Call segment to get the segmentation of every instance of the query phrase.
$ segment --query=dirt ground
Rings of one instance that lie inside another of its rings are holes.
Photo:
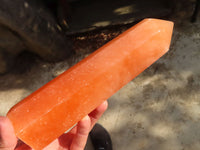
[[[192,24],[188,21],[186,21],[179,27],[175,26],[172,44],[169,52],[149,68],[115,94],[109,99],[109,108],[99,121],[110,133],[113,143],[113,149],[116,150],[195,150],[200,149],[200,91],[200,19],[196,23]],[[20,66],[20,62],[25,68],[20,71],[16,69],[0,77],[0,115],[5,116],[8,111],[12,106],[31,93],[55,77],[80,60],[92,52],[85,47],[85,50],[64,61],[56,63],[48,63],[36,58],[30,59],[26,61],[19,62],[15,67]],[[89,145],[86,149],[92,149]],[[85,37],[80,37],[78,38],[82,39]]]
[[[199,66],[200,58],[200,23],[192,24],[186,23],[179,28],[175,26],[174,35],[170,51],[163,57],[135,79],[109,99],[109,108],[100,121],[108,129],[111,134],[114,145],[114,149],[119,150],[127,149],[128,150],[195,150],[200,149],[200,131],[199,133],[200,125],[200,105],[199,101],[200,97],[200,64]]]

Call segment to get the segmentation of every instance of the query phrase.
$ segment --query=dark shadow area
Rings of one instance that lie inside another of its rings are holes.
[[[18,75],[25,73],[26,73],[31,70],[31,68],[35,65],[37,65],[37,60],[42,59],[40,58],[39,57],[39,56],[35,54],[28,51],[24,51],[22,52],[16,57],[14,61],[16,63],[14,64],[13,65],[10,71],[11,74],[17,74],[15,75],[19,74]]]
[[[68,23],[69,27],[67,34],[82,32],[93,30],[97,28],[101,28],[116,25],[122,25],[131,23],[139,21],[144,18],[152,17],[161,18],[168,16],[171,12],[172,11],[170,7],[169,6],[168,1],[164,1],[154,0],[149,1],[141,0],[115,0],[117,1],[109,0],[99,0],[95,1],[89,0],[85,0],[87,1],[75,1],[71,3],[70,2],[71,10],[71,19]]]
[[[200,9],[199,11],[200,7],[200,0],[196,0],[196,3],[193,14],[191,18],[191,22],[193,23],[196,22],[198,16]]]

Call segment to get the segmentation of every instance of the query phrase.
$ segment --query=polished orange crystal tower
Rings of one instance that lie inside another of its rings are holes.
[[[171,39],[173,27],[173,23],[169,21],[154,19],[144,19],[144,20],[123,33],[69,69],[33,93],[17,104],[8,112],[7,116],[12,123],[17,137],[36,150],[41,150],[51,142],[58,137],[75,124],[113,94],[152,64],[168,51]]]

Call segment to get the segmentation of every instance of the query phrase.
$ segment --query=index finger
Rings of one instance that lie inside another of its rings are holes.
[[[106,110],[108,106],[108,104],[107,100],[105,101],[99,106],[89,114],[87,115],[90,117],[91,121],[91,129],[94,125],[99,119]]]

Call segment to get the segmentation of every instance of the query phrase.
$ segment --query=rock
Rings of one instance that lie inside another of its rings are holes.
[[[65,58],[70,55],[71,49],[71,43],[65,34],[57,23],[56,20],[46,7],[45,7],[41,1],[37,0],[34,1],[18,0],[13,1],[1,0],[0,11],[0,24],[5,27],[9,30],[9,36],[8,34],[9,39],[13,39],[11,45],[4,45],[4,51],[11,51],[12,54],[17,54],[20,50],[18,49],[26,49],[37,54],[46,60],[52,61],[61,60]],[[6,40],[3,38],[5,37],[0,35],[0,39]],[[15,46],[18,45],[19,47]]]
[[[2,54],[0,52],[0,74],[1,74],[5,73],[7,69],[6,65],[6,61],[4,59]]]
[[[22,39],[21,40],[17,34],[8,28],[4,26],[1,26],[0,24],[0,49],[6,51],[12,55],[16,55],[22,51],[22,50],[26,48],[25,44],[24,46],[24,41]]]

